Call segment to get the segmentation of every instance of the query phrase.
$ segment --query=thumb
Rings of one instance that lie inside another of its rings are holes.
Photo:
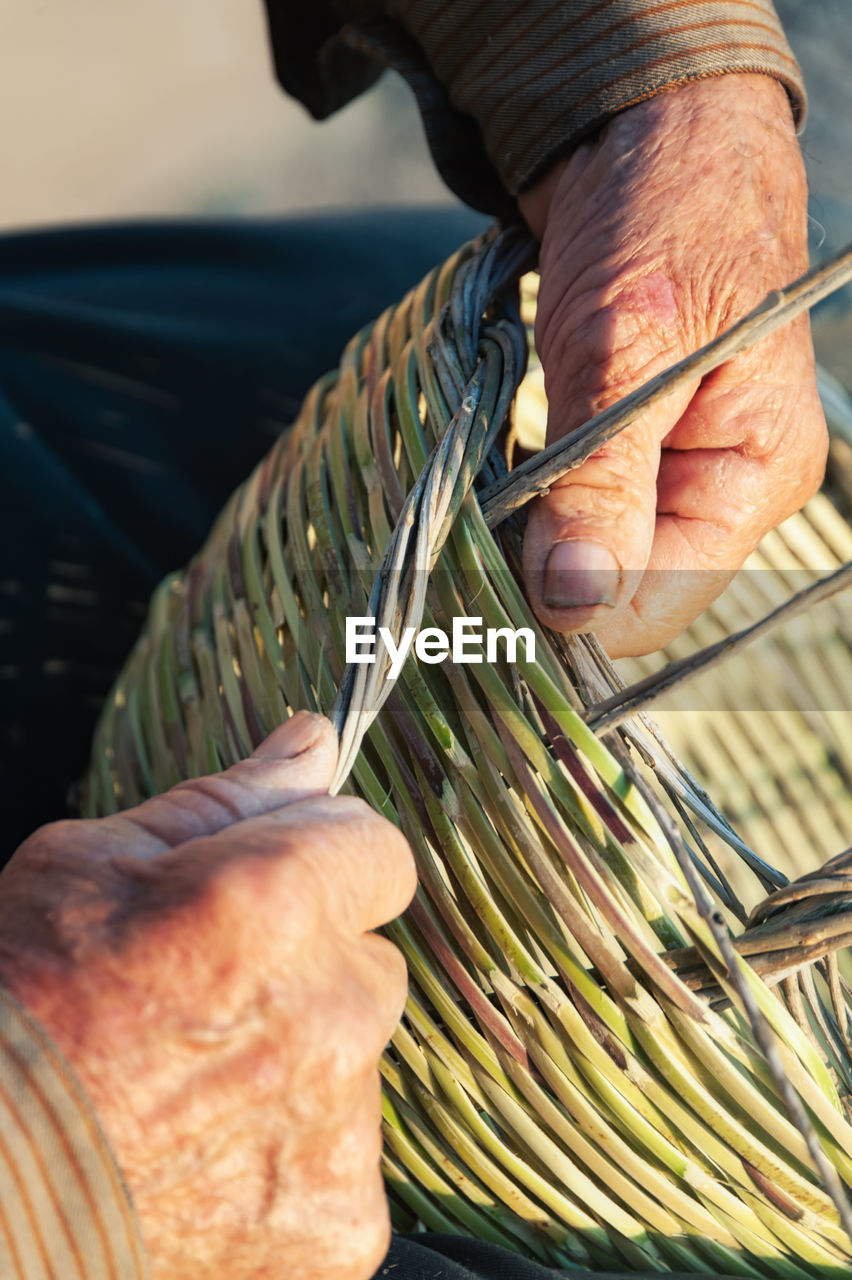
[[[230,826],[327,792],[337,762],[337,739],[331,723],[321,716],[300,712],[274,731],[249,758],[218,774],[186,781],[136,807],[101,819],[68,819],[39,828],[20,847],[4,870],[0,910],[3,936],[20,939],[22,952],[30,945],[56,946],[55,909],[79,913],[72,926],[78,933],[88,930],[115,898],[115,876],[125,876],[127,864],[149,863],[188,841],[215,834]]]
[[[657,518],[657,484],[662,444],[686,410],[698,386],[697,380],[647,411],[574,470],[554,482],[549,492],[530,505],[524,544],[524,573],[531,602],[540,620],[558,632],[593,631],[628,606],[638,588],[652,552]],[[647,381],[650,363],[643,359],[636,370],[625,368],[622,351],[617,374],[608,361],[595,361],[594,386],[589,385],[589,372],[580,373],[574,386],[565,386],[568,361],[561,366],[555,388],[549,385],[548,443],[570,436],[570,432]],[[663,367],[672,360],[669,350],[657,362]]]
[[[337,739],[330,721],[319,715],[300,711],[271,733],[252,755],[219,774],[188,780],[136,807],[96,822],[105,843],[115,853],[114,837],[120,837],[135,857],[150,858],[191,839],[212,835],[234,823],[253,818],[306,798],[327,793],[337,760]]]

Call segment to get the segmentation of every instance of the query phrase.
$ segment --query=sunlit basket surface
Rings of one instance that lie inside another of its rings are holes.
[[[534,663],[519,645],[516,662],[424,666],[411,660],[363,742],[350,787],[402,828],[417,855],[421,888],[409,913],[386,929],[407,957],[412,985],[405,1017],[384,1058],[385,1173],[397,1224],[475,1235],[556,1265],[794,1277],[848,1273],[852,1245],[777,1092],[717,946],[676,861],[668,818],[706,868],[705,840],[724,845],[737,896],[751,907],[774,883],[646,722],[637,719],[599,740],[583,720],[584,707],[613,689],[615,676],[594,642],[545,634],[527,608],[517,572],[518,527],[490,532],[472,490],[460,503],[429,585],[425,622],[449,629],[454,615],[480,616],[488,626],[533,627],[537,640]],[[103,713],[85,789],[87,813],[106,813],[242,757],[296,707],[330,709],[343,674],[344,619],[366,613],[372,577],[408,493],[464,396],[478,350],[460,339],[455,378],[435,374],[433,350],[442,306],[472,288],[462,264],[483,260],[480,247],[467,247],[349,344],[338,373],[313,388],[295,425],[233,496],[195,560],[159,587],[142,636]],[[817,865],[848,842],[849,717],[821,747],[817,711],[772,709],[773,735],[750,732],[730,684],[728,728],[708,729],[717,695],[690,686],[681,745],[707,777],[731,775],[728,800],[764,795],[756,836],[770,861],[803,838],[801,871]],[[804,1101],[829,1162],[852,1188],[851,1065],[842,1013],[811,975],[786,1002],[742,961],[744,980],[774,1031],[783,1068]],[[784,580],[789,548],[798,541],[801,565],[820,539],[826,567],[849,555],[851,534],[824,496],[765,546],[759,583],[772,594]],[[759,672],[778,664],[799,679],[830,681],[850,667],[839,604],[816,645],[780,640],[755,652]],[[715,1004],[694,993],[662,954],[694,944],[717,985]],[[754,601],[735,586],[683,645],[754,614]],[[763,771],[799,815],[796,831],[780,831],[754,771]],[[510,301],[483,320],[480,355],[494,327],[519,328]]]

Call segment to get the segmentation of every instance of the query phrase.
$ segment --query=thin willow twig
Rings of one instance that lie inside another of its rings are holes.
[[[645,710],[673,688],[718,665],[777,626],[836,594],[852,583],[852,562],[848,562],[835,571],[799,592],[757,622],[693,654],[670,663],[663,669],[649,675],[592,706],[584,714],[585,721],[598,733],[614,728],[639,711]]]
[[[753,311],[727,331],[691,355],[680,361],[513,470],[509,475],[480,493],[479,503],[487,523],[492,529],[533,497],[547,493],[557,479],[580,466],[603,445],[628,426],[643,412],[665,398],[685,383],[704,376],[783,326],[852,279],[852,248],[851,244],[824,265],[814,269],[782,290],[773,291]]]
[[[817,1174],[836,1208],[843,1229],[852,1242],[852,1206],[838,1174],[822,1147],[803,1103],[786,1072],[779,1052],[777,1036],[759,1005],[740,966],[740,959],[721,913],[714,904],[694,866],[683,838],[675,823],[656,796],[650,795],[649,802],[656,818],[686,880],[699,914],[708,927],[725,966],[732,985],[741,1002],[757,1045],[768,1067],[774,1084],[792,1122],[803,1138]],[[618,753],[626,774],[636,783],[637,777],[625,752],[621,749]]]

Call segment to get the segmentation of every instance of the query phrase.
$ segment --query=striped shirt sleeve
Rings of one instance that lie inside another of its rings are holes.
[[[770,0],[329,0],[311,8],[314,15],[309,34],[293,0],[266,0],[275,59],[281,83],[320,117],[356,92],[372,57],[400,69],[415,90],[438,167],[457,193],[477,207],[498,210],[501,192],[517,195],[537,180],[555,160],[622,109],[695,79],[737,72],[757,72],[777,78],[787,89],[798,125],[802,125],[806,102],[800,73]]]
[[[92,1108],[70,1068],[42,1030],[6,992],[0,991],[0,1276],[14,1280],[147,1280],[148,1271],[144,1248],[127,1189]]]

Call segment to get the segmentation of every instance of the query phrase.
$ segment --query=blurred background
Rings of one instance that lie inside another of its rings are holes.
[[[5,227],[126,215],[237,212],[271,214],[298,209],[361,204],[438,202],[451,199],[431,166],[414,102],[398,77],[387,75],[380,87],[321,126],[277,86],[268,49],[263,5],[257,0],[153,0],[140,5],[124,0],[9,0],[0,7],[0,107],[4,124],[0,157],[0,223]]]
[[[261,0],[148,0],[144,5],[122,0],[7,0],[0,8],[0,229],[64,222],[158,215],[282,214],[289,211],[385,204],[456,203],[432,169],[415,106],[405,85],[393,74],[330,121],[318,125],[278,88],[273,76]],[[852,238],[852,17],[851,0],[775,0],[803,68],[811,97],[811,114],[804,142],[812,187],[813,247],[820,254]],[[848,310],[835,303],[821,312],[820,359],[847,381],[846,354],[852,334]]]

